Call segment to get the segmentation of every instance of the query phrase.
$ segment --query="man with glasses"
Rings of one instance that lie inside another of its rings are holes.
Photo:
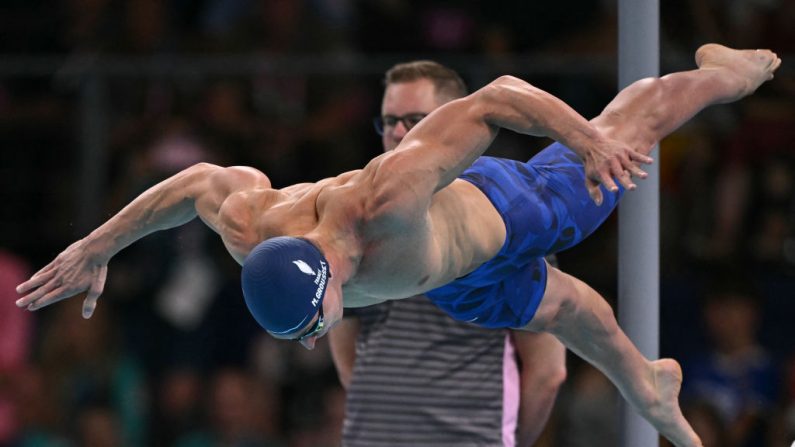
[[[387,114],[374,118],[374,126],[376,131],[380,136],[384,137],[385,134],[390,134],[395,135],[400,134],[404,135],[412,128],[428,115],[428,113],[413,113],[401,116],[389,115]],[[403,132],[397,131],[398,125],[402,123]],[[384,149],[388,151],[392,149]]]
[[[708,105],[737,101],[771,78],[782,61],[771,51],[740,51],[709,43],[695,53],[699,69],[638,81],[621,91],[599,116],[589,121],[555,97],[516,78],[504,75],[469,96],[444,104],[414,127],[397,148],[373,159],[364,168],[317,182],[273,189],[267,176],[253,168],[239,167],[224,168],[203,163],[187,169],[150,188],[88,236],[70,246],[16,290],[23,295],[15,304],[33,310],[84,292],[83,316],[89,318],[103,289],[110,258],[126,246],[152,232],[184,224],[198,216],[220,235],[231,256],[243,266],[241,281],[246,302],[255,320],[276,338],[300,340],[308,349],[342,318],[343,307],[361,307],[423,293],[456,319],[491,328],[509,328],[552,333],[572,350],[604,372],[631,405],[676,446],[700,446],[701,442],[682,414],[677,400],[682,378],[679,364],[672,359],[646,360],[618,326],[611,308],[598,293],[582,282],[545,263],[543,256],[574,246],[594,231],[611,213],[625,189],[635,189],[632,177],[647,177],[638,164],[652,162],[648,155],[653,145]],[[557,140],[526,163],[482,156],[501,128]]]
[[[380,445],[401,446],[438,445],[527,446],[535,442],[549,417],[559,387],[565,376],[565,347],[550,334],[536,334],[523,331],[491,330],[454,320],[422,295],[362,308],[346,310],[343,320],[329,332],[331,350],[341,381],[347,392],[345,421],[343,427],[343,444],[347,447]],[[386,72],[381,114],[374,121],[376,131],[381,135],[384,151],[394,150],[409,130],[439,106],[468,94],[464,83],[453,70],[431,61],[417,61],[396,65]]]

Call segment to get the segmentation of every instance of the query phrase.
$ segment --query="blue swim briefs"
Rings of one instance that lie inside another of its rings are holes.
[[[502,217],[506,228],[506,240],[499,253],[474,271],[450,283],[425,293],[435,304],[457,320],[471,322],[487,328],[518,328],[526,326],[534,315],[545,292],[547,271],[544,256],[572,247],[589,235],[606,219],[615,207],[623,192],[610,193],[602,187],[604,199],[601,206],[596,206],[587,192],[583,163],[573,151],[559,143],[554,143],[540,152],[526,163],[491,157],[481,157],[459,177],[478,187],[490,200]]]

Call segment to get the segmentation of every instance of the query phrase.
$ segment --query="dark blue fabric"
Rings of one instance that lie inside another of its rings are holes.
[[[522,327],[529,323],[536,311],[545,291],[547,272],[544,256],[572,247],[589,235],[606,219],[615,207],[623,192],[610,193],[602,187],[604,199],[601,206],[596,206],[588,194],[582,162],[572,150],[556,142],[540,152],[526,163],[490,157],[481,157],[459,177],[473,184],[487,196],[503,218],[506,228],[506,241],[498,254],[473,272],[446,285],[426,293],[436,304],[454,318],[491,328]]]
[[[285,335],[294,332],[307,325],[317,313],[323,299],[330,274],[327,261],[319,250],[307,240],[293,237],[277,237],[268,239],[256,246],[243,262],[241,280],[245,301],[251,313],[260,325],[271,333]]]

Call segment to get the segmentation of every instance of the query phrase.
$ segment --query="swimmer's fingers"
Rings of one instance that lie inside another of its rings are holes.
[[[604,167],[598,170],[597,171],[597,177],[600,182],[611,192],[618,192],[618,187],[613,179],[614,175],[618,176],[619,173],[623,173],[623,170],[617,170],[620,168],[620,164],[615,160],[611,160],[608,165],[610,167]]]
[[[41,286],[51,280],[55,276],[55,271],[50,264],[35,274],[28,280],[20,284],[16,288],[16,292],[19,294],[25,294],[32,290]],[[23,305],[19,307],[25,307]]]
[[[619,180],[626,189],[631,190],[636,189],[636,185],[631,181],[631,177],[636,177],[640,179],[644,179],[648,178],[648,173],[641,169],[639,165],[642,164],[649,164],[653,163],[653,158],[636,151],[629,149],[625,153],[621,154],[620,159],[622,168],[622,172],[616,175]]]
[[[590,178],[586,178],[586,185],[589,195],[594,202],[597,206],[602,205],[603,197],[600,186],[600,183]]]
[[[72,296],[74,293],[70,291],[66,286],[59,286],[32,303],[27,307],[29,311],[35,311],[52,304],[56,303]]]
[[[625,163],[632,165],[627,156],[624,156],[623,159],[619,160],[614,159],[611,164],[611,171],[613,174],[615,179],[617,179],[625,189],[629,190],[633,190],[637,187],[632,181],[628,171],[624,167]],[[615,190],[611,189],[611,191],[616,192],[617,188]]]
[[[61,287],[61,282],[54,278],[52,278],[45,283],[34,289],[29,293],[16,301],[15,304],[19,307],[26,307],[30,310],[35,310],[35,304],[53,291]],[[34,309],[30,308],[34,305]]]
[[[633,150],[628,150],[622,160],[622,165],[624,170],[629,172],[631,175],[644,180],[648,175],[644,170],[640,168],[640,164],[649,164],[653,163],[653,159],[650,157],[642,154]]]
[[[638,186],[631,180],[631,176],[627,170],[623,170],[616,178],[626,190],[635,190]]]
[[[607,160],[603,160],[602,163],[595,163],[589,160],[585,162],[586,183],[586,187],[591,198],[597,206],[601,205],[603,199],[603,195],[600,188],[600,184],[605,186],[609,190],[617,191],[618,189],[613,179],[609,167],[611,163]]]
[[[80,293],[84,288],[77,288],[69,285],[56,278],[55,280],[49,282],[32,293],[27,296],[22,298],[16,302],[19,307],[26,307],[30,311],[35,311],[68,298]]]
[[[652,157],[643,154],[639,152],[630,150],[628,153],[628,156],[630,160],[636,163],[647,164],[652,164],[654,160]]]
[[[105,282],[107,275],[107,266],[104,265],[99,268],[88,292],[83,304],[82,314],[83,318],[87,319],[91,317],[95,309],[96,309],[97,301],[104,288]]]
[[[641,179],[645,179],[648,177],[648,173],[639,168],[636,164],[633,163],[628,169],[629,173],[633,176],[637,177]]]

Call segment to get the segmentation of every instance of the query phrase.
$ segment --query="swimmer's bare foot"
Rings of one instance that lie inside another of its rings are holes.
[[[730,92],[725,99],[719,102],[731,102],[753,93],[763,82],[773,79],[773,74],[781,64],[781,60],[774,52],[767,50],[736,50],[717,44],[707,44],[700,47],[697,51],[695,57],[696,62],[700,69],[722,71],[724,80],[731,84]]]
[[[641,410],[643,414],[661,434],[670,440],[676,447],[702,447],[701,440],[684,417],[679,406],[679,393],[682,381],[682,373],[680,365],[674,359],[661,359],[651,363],[657,397],[653,404]]]

